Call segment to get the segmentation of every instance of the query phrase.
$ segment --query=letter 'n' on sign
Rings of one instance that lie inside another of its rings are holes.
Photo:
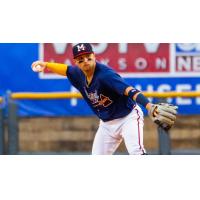
[[[85,49],[85,48],[84,44],[80,44],[82,45],[77,45],[78,52],[86,50]]]

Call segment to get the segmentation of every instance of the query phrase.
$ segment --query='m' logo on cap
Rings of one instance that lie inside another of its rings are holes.
[[[84,54],[88,54],[93,53],[93,51],[92,46],[88,43],[79,43],[73,47],[73,57],[75,58],[79,56]]]
[[[86,50],[85,49],[85,48],[84,44],[80,44],[82,45],[77,45],[77,48],[78,52]]]

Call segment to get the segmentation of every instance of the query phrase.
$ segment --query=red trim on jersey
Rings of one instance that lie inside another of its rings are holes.
[[[136,112],[137,110],[138,119],[137,117],[138,127],[138,141],[141,151],[142,149],[143,155],[145,153],[143,148],[142,147],[140,139],[140,130],[139,121],[140,117],[139,112],[135,107]]]
[[[74,57],[74,59],[75,59],[80,56],[88,54],[92,54],[94,52],[83,52],[79,54]]]

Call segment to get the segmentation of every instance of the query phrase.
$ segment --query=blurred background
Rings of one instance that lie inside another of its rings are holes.
[[[73,64],[72,54],[71,49],[73,44],[69,43],[47,43],[43,44],[33,43],[0,43],[0,56],[1,60],[0,73],[0,96],[2,100],[0,107],[0,153],[7,154],[90,154],[94,137],[98,126],[98,120],[84,101],[76,98],[47,100],[43,99],[38,100],[32,99],[12,99],[10,94],[20,92],[76,92],[67,79],[47,71],[39,74],[35,73],[31,70],[31,65],[33,61],[40,60],[70,64]],[[93,43],[94,50],[96,54],[98,61],[109,65],[117,71],[129,83],[142,91],[151,92],[166,92],[170,91],[183,92],[192,91],[196,92],[200,91],[200,44],[194,43],[179,43],[175,44],[161,43]],[[175,125],[165,138],[165,142],[161,144],[160,135],[162,135],[154,124],[148,119],[145,109],[144,144],[149,154],[200,154],[200,97],[192,98],[188,98],[176,97],[163,100],[179,106],[177,123]],[[127,154],[123,143],[115,154]],[[160,153],[160,145],[165,146],[164,153]],[[149,98],[153,102],[157,102],[161,99]]]

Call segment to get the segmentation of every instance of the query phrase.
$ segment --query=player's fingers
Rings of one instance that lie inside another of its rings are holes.
[[[37,66],[32,67],[32,70],[35,72],[40,72],[44,71],[44,67],[40,65],[35,65]]]
[[[35,66],[40,65],[41,67],[45,68],[47,64],[47,62],[39,61],[37,61],[32,64]]]
[[[33,62],[31,67],[34,72],[40,72],[44,71],[45,67],[45,63],[40,61],[36,61],[34,62]]]
[[[31,66],[32,68],[38,65],[39,65],[39,61],[34,61],[36,62],[33,62]]]

